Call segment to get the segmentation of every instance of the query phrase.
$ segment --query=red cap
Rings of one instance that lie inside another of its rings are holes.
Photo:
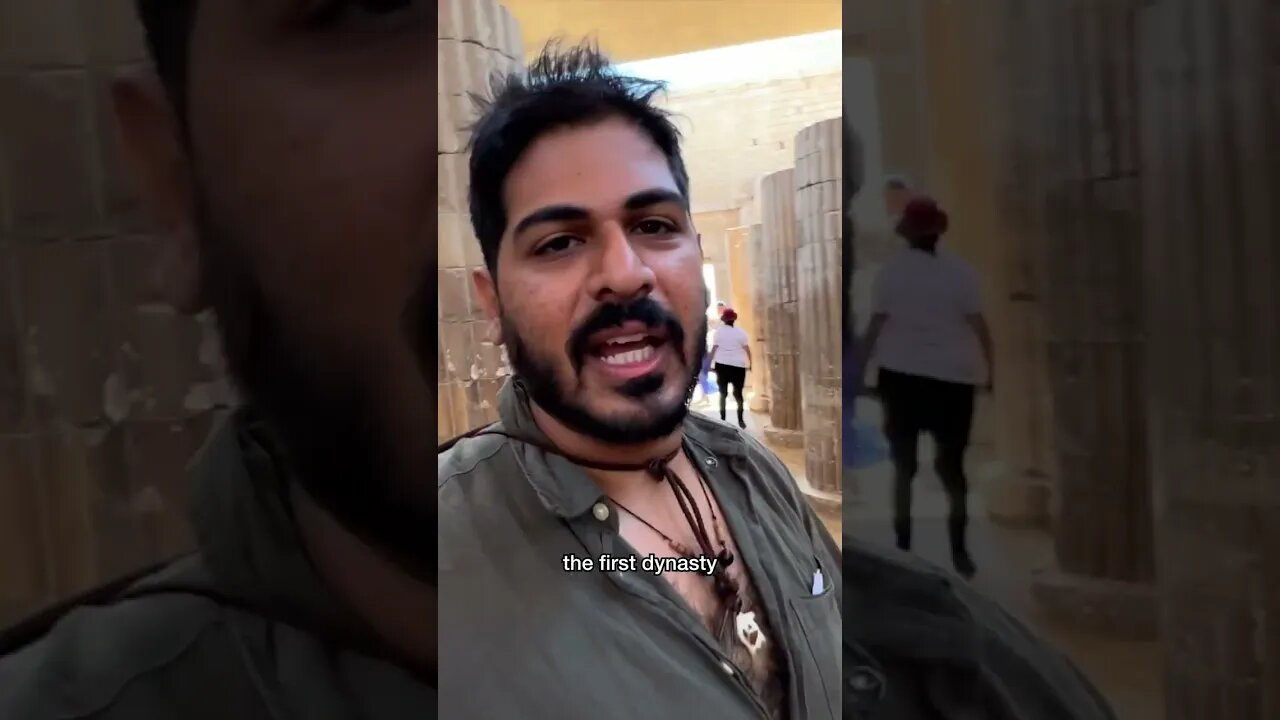
[[[917,196],[907,203],[897,227],[897,233],[909,239],[932,236],[938,236],[944,234],[948,228],[949,220],[948,215],[942,211],[934,200],[926,196]]]

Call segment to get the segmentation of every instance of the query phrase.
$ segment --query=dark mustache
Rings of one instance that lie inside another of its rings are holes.
[[[567,344],[566,353],[579,373],[589,350],[589,339],[594,334],[632,321],[643,323],[648,330],[660,329],[665,331],[667,342],[675,351],[682,362],[686,362],[684,347],[684,328],[676,317],[651,298],[643,298],[626,304],[608,303],[600,305],[571,335]]]

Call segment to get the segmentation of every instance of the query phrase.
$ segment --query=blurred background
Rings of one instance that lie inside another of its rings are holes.
[[[906,176],[916,190],[936,197],[952,218],[943,244],[978,269],[997,348],[995,396],[981,400],[969,459],[971,543],[980,571],[975,583],[1064,647],[1113,701],[1121,718],[1280,718],[1280,566],[1277,547],[1278,377],[1277,210],[1280,122],[1274,92],[1277,8],[1259,0],[1211,3],[1186,0],[860,0],[844,18],[846,52],[858,57],[845,69],[850,121],[865,143],[866,177],[859,200],[854,305],[863,328],[870,315],[869,290],[889,252],[903,242],[891,234],[881,194],[890,175]],[[892,468],[881,453],[856,471],[858,495],[846,491],[846,523],[856,535],[889,545]],[[925,451],[916,483],[917,550],[948,566],[945,501]],[[859,420],[874,430],[881,422],[879,402],[865,397],[857,406]]]

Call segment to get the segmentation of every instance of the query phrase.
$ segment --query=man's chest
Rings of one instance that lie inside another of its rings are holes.
[[[666,571],[656,576],[671,589],[692,618],[696,618],[717,642],[721,651],[746,678],[760,701],[774,718],[786,717],[786,656],[770,616],[779,610],[763,601],[753,573],[734,536],[723,519],[725,515],[716,498],[707,493],[698,498],[690,513],[694,522],[704,522],[712,545],[710,554],[699,548],[688,518],[672,504],[659,502],[645,508],[651,518],[661,518],[653,524],[625,511],[619,519],[619,536],[642,557],[655,558],[655,565],[694,555],[704,563],[696,572]]]
[[[702,717],[769,718],[752,678],[713,635],[697,608],[710,606],[706,578],[679,578],[677,587],[653,571],[630,570],[599,564],[600,557],[673,556],[664,540],[627,540],[621,519],[625,512],[605,497],[568,517],[548,511],[545,500],[506,472],[502,482],[467,489],[472,498],[489,497],[486,503],[461,505],[443,500],[440,568],[441,626],[441,708],[459,708],[451,717]],[[791,717],[819,720],[839,717],[840,634],[838,560],[818,548],[804,523],[774,513],[770,502],[745,498],[723,503],[735,561],[753,569],[752,585],[767,608],[768,635],[784,659]],[[816,593],[811,586],[819,554],[828,568],[828,583]],[[715,471],[717,458],[697,459]]]

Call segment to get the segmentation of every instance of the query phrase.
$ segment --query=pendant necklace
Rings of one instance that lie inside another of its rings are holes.
[[[713,586],[724,607],[726,621],[732,615],[735,637],[753,658],[765,645],[768,639],[757,621],[755,612],[746,610],[740,586],[727,570],[735,558],[728,549],[715,508],[704,480],[699,475],[699,483],[711,515],[711,524],[719,550],[713,547],[700,510],[692,492],[667,464],[677,453],[673,453],[661,462],[661,476],[650,470],[650,474],[668,481],[694,536],[705,556],[713,556],[718,560],[712,575]],[[676,554],[684,558],[692,558],[697,555],[683,544],[678,542],[621,503],[611,498],[616,505],[661,537]],[[658,460],[650,465],[658,465]]]

